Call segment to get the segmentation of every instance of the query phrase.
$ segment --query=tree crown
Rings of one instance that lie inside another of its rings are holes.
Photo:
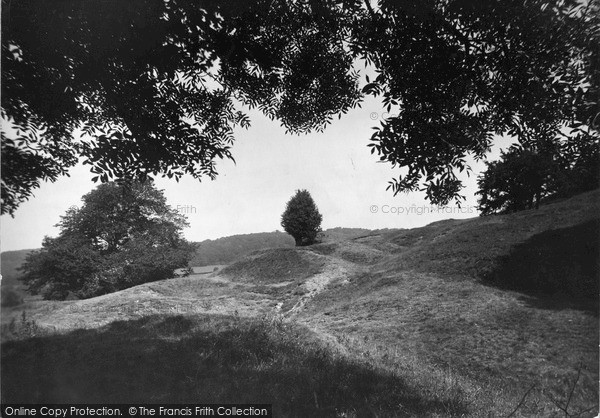
[[[543,200],[569,197],[573,195],[600,187],[600,137],[590,135],[584,132],[574,135],[570,135],[560,141],[555,138],[540,139],[527,147],[520,145],[513,145],[507,152],[503,151],[499,160],[487,163],[487,169],[478,179],[479,208],[482,215],[513,212],[538,207]]]
[[[285,231],[294,238],[298,246],[310,245],[316,242],[317,235],[321,230],[320,226],[322,221],[322,216],[319,212],[317,207],[309,192],[303,189],[297,191],[295,195],[287,202],[286,207],[281,219],[281,224]]]
[[[185,217],[170,208],[162,192],[154,187],[151,181],[143,183],[124,184],[110,183],[103,184],[84,196],[81,208],[71,207],[62,218],[58,225],[61,231],[57,238],[44,238],[42,249],[29,254],[21,269],[25,272],[23,280],[34,294],[41,293],[48,299],[63,299],[70,293],[80,297],[89,297],[111,292],[142,283],[172,277],[175,269],[186,266],[195,251],[194,246],[183,239],[181,232],[187,224]]]

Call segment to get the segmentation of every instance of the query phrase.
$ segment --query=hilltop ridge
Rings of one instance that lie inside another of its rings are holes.
[[[255,250],[217,271],[145,284],[100,297],[75,301],[28,301],[20,307],[2,309],[3,339],[19,339],[9,331],[11,320],[17,320],[25,313],[44,333],[66,335],[60,342],[83,336],[75,330],[92,329],[109,336],[120,329],[166,320],[174,315],[187,326],[169,331],[183,339],[191,329],[227,325],[212,331],[224,339],[224,347],[242,345],[236,332],[249,332],[247,344],[256,344],[255,326],[243,325],[257,320],[271,331],[262,334],[267,340],[285,328],[287,345],[316,349],[316,357],[333,356],[338,360],[312,370],[341,370],[339,364],[357,364],[374,372],[368,387],[390,384],[385,375],[401,380],[409,392],[391,390],[401,399],[383,401],[373,394],[360,407],[376,405],[382,416],[394,416],[399,403],[407,405],[406,416],[420,416],[418,411],[428,411],[427,416],[455,416],[509,415],[518,405],[520,416],[564,416],[554,400],[565,402],[563,394],[571,392],[568,411],[586,416],[597,414],[598,372],[598,310],[600,190],[596,190],[532,210],[512,214],[443,221],[410,230],[353,231],[349,234],[333,234],[322,243],[306,247],[286,247]],[[253,359],[248,373],[266,388],[279,388],[280,369],[274,369],[278,353],[259,351],[234,361],[238,369]],[[28,393],[19,393],[18,384],[39,374],[33,367],[28,373],[17,369],[2,378],[19,399],[27,399]],[[159,334],[142,335],[148,345],[162,340]],[[317,400],[310,415],[330,411]],[[41,391],[41,399],[61,400],[60,394]],[[85,350],[95,336],[88,333],[78,347]],[[3,358],[15,362],[21,351],[10,350]],[[352,374],[350,391],[360,388],[361,379]],[[76,383],[66,383],[70,392],[84,397]],[[229,373],[224,373],[216,385],[231,385]],[[145,351],[124,354],[144,359],[150,354]],[[266,368],[279,378],[272,381],[261,372]],[[299,387],[297,381],[288,382],[286,393]],[[196,351],[184,352],[185,358],[197,358]],[[221,356],[216,352],[202,352],[204,356]],[[195,381],[193,387],[203,387],[203,381]],[[328,389],[317,396],[327,397]],[[275,408],[286,408],[275,401]]]

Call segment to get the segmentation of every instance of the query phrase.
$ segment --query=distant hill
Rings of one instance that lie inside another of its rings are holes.
[[[598,309],[600,262],[600,189],[531,210],[511,214],[439,221],[420,228],[372,231],[338,228],[324,232],[321,244],[294,248],[292,239],[282,232],[240,235],[200,243],[193,275],[145,284],[95,298],[73,301],[43,301],[29,299],[18,305],[5,306],[0,317],[0,337],[13,341],[2,354],[2,402],[24,402],[118,402],[147,398],[183,401],[198,399],[197,387],[210,388],[201,394],[209,401],[238,400],[240,395],[272,398],[283,416],[293,415],[289,405],[301,405],[303,416],[330,416],[334,405],[351,405],[350,414],[392,416],[558,416],[568,410],[575,416],[596,416],[598,389]],[[355,401],[362,399],[369,409],[358,410]],[[132,376],[147,385],[131,385]],[[106,382],[120,383],[116,392]],[[220,264],[212,267],[199,267],[203,263]],[[31,344],[32,333],[40,343]]]
[[[294,247],[294,241],[291,236],[282,232],[276,231],[274,232],[268,232],[229,236],[213,240],[207,240],[197,243],[198,246],[196,256],[190,261],[190,265],[197,266],[228,264],[256,250],[267,248],[271,248]]]
[[[321,233],[319,237],[321,242],[342,241],[348,239],[353,239],[358,238],[376,232],[368,229],[360,228],[347,228],[338,227],[334,228],[328,229]]]
[[[280,231],[269,232],[235,235],[212,240],[206,240],[199,243],[196,256],[190,261],[190,265],[195,266],[200,266],[230,264],[255,251],[270,248],[280,248],[295,247],[294,239],[288,234]],[[321,239],[325,242],[356,238],[371,233],[371,230],[359,228],[344,228],[338,227],[323,231]]]
[[[2,252],[0,256],[0,264],[2,277],[2,281],[1,283],[2,287],[7,286],[12,286],[21,284],[18,280],[22,273],[16,270],[25,260],[26,257],[29,252],[34,251],[31,249],[26,249],[22,250],[10,251]]]
[[[195,266],[205,266],[229,264],[255,251],[268,248],[279,248],[294,247],[295,243],[291,236],[282,231],[235,235],[212,240],[207,240],[200,242],[195,257],[191,260],[190,265]],[[18,280],[22,273],[16,270],[24,262],[26,255],[34,249],[19,250],[2,252],[0,262],[2,278],[2,286],[11,286],[21,284]],[[357,228],[344,228],[338,227],[323,231],[322,238],[324,242],[356,238],[373,232],[367,229]]]

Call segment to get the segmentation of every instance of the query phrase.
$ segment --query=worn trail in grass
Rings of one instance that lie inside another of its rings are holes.
[[[144,400],[178,402],[274,402],[281,416],[507,416],[523,400],[514,416],[564,416],[565,412],[589,417],[597,413],[598,369],[597,236],[592,233],[600,208],[597,191],[533,211],[498,217],[443,221],[415,230],[377,231],[348,240],[328,242],[310,247],[258,251],[218,272],[146,284],[117,293],[83,301],[31,302],[18,308],[3,310],[3,339],[16,339],[3,345],[3,401],[22,399],[80,399],[94,402],[93,393],[109,381],[120,382],[126,391],[101,392],[111,401]],[[42,328],[38,334],[55,333],[30,339],[8,330],[12,317],[17,323],[23,311]],[[74,365],[99,376],[77,389],[72,383],[82,378]],[[531,285],[557,285],[552,295],[531,292]],[[43,376],[34,393],[26,390],[36,375]],[[562,247],[567,241],[577,254],[590,250],[578,259]],[[524,246],[529,257],[523,261],[513,251]],[[168,367],[150,367],[162,358]],[[582,283],[590,298],[578,293]],[[539,270],[527,265],[527,260],[540,265]],[[71,368],[67,363],[68,357],[77,359]],[[54,358],[67,372],[52,364]],[[136,388],[135,382],[151,382]],[[542,269],[551,265],[562,269]]]

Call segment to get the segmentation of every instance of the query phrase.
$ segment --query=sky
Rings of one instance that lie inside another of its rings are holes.
[[[452,203],[441,212],[436,212],[421,192],[399,194],[394,197],[392,191],[385,191],[389,181],[400,173],[399,169],[392,169],[390,163],[379,163],[376,155],[371,155],[368,145],[373,127],[378,125],[385,114],[378,99],[368,97],[361,107],[354,109],[333,122],[324,132],[298,136],[287,134],[277,121],[271,121],[258,112],[248,111],[253,125],[248,129],[236,129],[232,151],[236,164],[226,159],[217,164],[218,177],[213,181],[207,178],[199,181],[188,176],[178,181],[157,177],[155,185],[164,191],[168,204],[187,216],[190,226],[184,232],[186,239],[197,242],[231,235],[284,230],[279,223],[287,202],[298,189],[308,189],[323,217],[322,228],[351,227],[374,229],[419,227],[443,219],[476,217],[476,177],[485,167],[484,163],[471,161],[473,172],[470,177],[463,175],[465,201],[460,209]],[[88,166],[79,165],[70,170],[70,177],[65,176],[53,183],[43,183],[30,200],[21,204],[12,218],[8,215],[0,216],[0,247],[2,251],[39,248],[44,236],[57,236],[60,231],[55,226],[69,207],[81,205],[81,197],[96,187]],[[489,159],[497,159],[501,148],[506,148],[511,142],[498,137]]]

